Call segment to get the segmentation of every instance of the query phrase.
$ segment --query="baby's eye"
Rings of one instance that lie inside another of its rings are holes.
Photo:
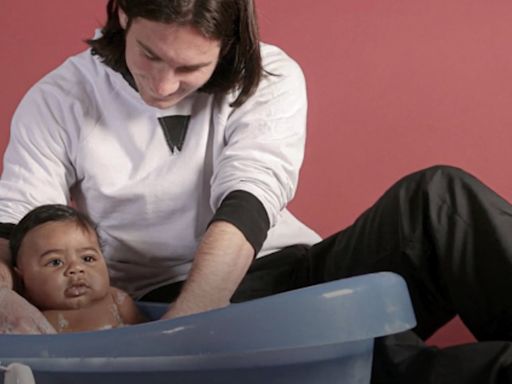
[[[62,265],[63,263],[63,261],[59,259],[53,259],[46,263],[46,266],[53,267],[57,267]]]
[[[85,261],[85,262],[90,263],[94,262],[96,259],[94,256],[90,255],[86,255],[81,258]]]

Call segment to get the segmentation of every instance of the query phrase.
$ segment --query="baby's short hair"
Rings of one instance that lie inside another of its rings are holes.
[[[92,230],[95,234],[99,243],[99,236],[96,225],[89,216],[69,206],[60,204],[46,204],[35,208],[26,214],[13,229],[10,235],[9,241],[9,245],[12,261],[12,265],[16,267],[18,254],[22,242],[27,233],[32,229],[47,222],[55,222],[70,221],[75,223],[81,228],[88,231]]]

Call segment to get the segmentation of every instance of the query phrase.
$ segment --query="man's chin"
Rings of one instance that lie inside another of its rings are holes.
[[[170,108],[174,106],[184,99],[187,95],[181,95],[179,96],[174,96],[166,98],[143,97],[143,101],[148,105],[155,108],[162,109],[166,109]]]

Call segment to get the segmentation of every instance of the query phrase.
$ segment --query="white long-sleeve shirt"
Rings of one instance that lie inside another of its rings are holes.
[[[4,157],[4,169],[0,182],[0,223],[17,223],[31,208],[48,203],[68,203],[71,199],[98,224],[113,284],[138,297],[159,286],[186,279],[198,243],[215,211],[230,192],[240,190],[250,192],[264,205],[271,227],[258,257],[292,244],[312,244],[321,239],[284,208],[295,193],[305,143],[307,101],[304,78],[299,66],[279,49],[269,45],[262,45],[263,67],[274,75],[264,77],[256,93],[236,110],[228,105],[236,99],[237,94],[215,95],[196,92],[173,107],[163,110],[148,106],[122,76],[105,65],[88,50],[71,58],[36,84],[22,100],[13,118],[10,141]],[[191,115],[182,151],[170,151],[158,118],[171,115]]]

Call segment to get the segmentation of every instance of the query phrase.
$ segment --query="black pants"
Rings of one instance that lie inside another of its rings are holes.
[[[233,297],[233,301],[241,301],[346,277],[380,271],[392,271],[402,275],[408,284],[418,324],[414,331],[377,339],[375,350],[373,383],[455,383],[459,384],[512,383],[512,308],[512,206],[472,176],[459,169],[448,167],[433,167],[405,177],[393,186],[369,209],[360,216],[353,225],[311,247],[295,246],[256,260]],[[457,314],[480,342],[468,345],[440,349],[425,346],[423,341]]]

